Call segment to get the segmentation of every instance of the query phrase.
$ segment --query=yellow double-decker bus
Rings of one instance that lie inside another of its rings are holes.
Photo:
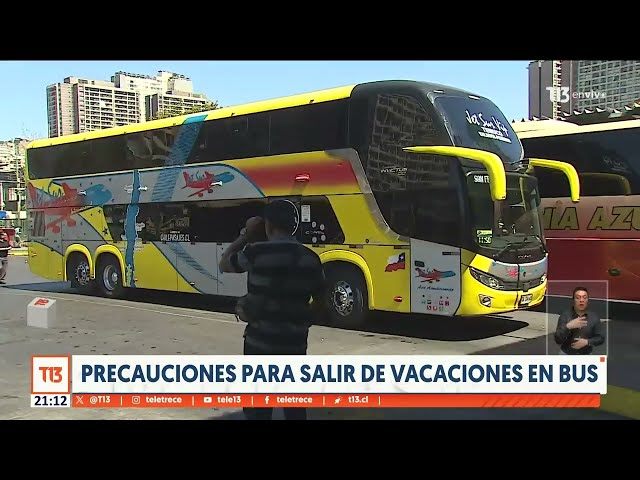
[[[486,98],[446,86],[414,81],[379,81],[331,89],[189,115],[32,142],[27,151],[28,203],[30,223],[29,266],[34,273],[52,280],[69,280],[75,288],[99,290],[104,296],[119,297],[127,287],[239,297],[246,293],[245,274],[219,273],[218,260],[251,215],[260,215],[266,202],[278,197],[292,200],[299,210],[298,239],[321,256],[328,279],[327,298],[322,302],[334,323],[354,326],[364,321],[371,310],[442,315],[481,315],[509,311],[539,304],[545,295],[547,263],[536,180],[531,174],[532,163],[564,172],[570,181],[575,202],[580,192],[576,172],[563,162],[525,161],[520,141],[499,109]]]

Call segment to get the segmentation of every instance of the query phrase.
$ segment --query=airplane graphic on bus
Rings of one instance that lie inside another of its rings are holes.
[[[428,269],[426,271],[416,266],[416,275],[420,278],[423,283],[426,282],[430,283],[437,282],[444,278],[449,278],[455,276],[455,272],[451,271],[440,271],[436,269]]]
[[[195,196],[203,197],[204,193],[213,193],[213,188],[229,182],[234,178],[233,174],[226,172],[219,175],[215,175],[210,172],[206,171],[201,176],[199,173],[191,174],[183,170],[183,173],[185,184],[182,188],[196,189],[196,191],[188,196],[191,197]]]

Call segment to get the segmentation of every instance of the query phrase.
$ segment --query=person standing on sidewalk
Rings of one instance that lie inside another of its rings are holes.
[[[299,221],[297,208],[289,200],[277,200],[265,206],[264,219],[257,217],[248,219],[238,238],[226,249],[220,261],[219,267],[221,272],[234,273],[248,272],[247,282],[248,294],[239,300],[236,311],[239,319],[247,323],[244,335],[244,355],[305,355],[307,351],[308,332],[313,321],[313,311],[311,300],[318,302],[322,299],[325,280],[322,262],[317,254],[299,242],[295,236]],[[271,420],[273,408],[244,408],[245,417],[250,420]],[[286,420],[307,420],[306,407],[283,408]],[[267,241],[259,241],[266,235]]]
[[[8,265],[8,255],[11,248],[8,235],[4,230],[0,230],[0,284],[5,284],[5,278],[7,273]]]

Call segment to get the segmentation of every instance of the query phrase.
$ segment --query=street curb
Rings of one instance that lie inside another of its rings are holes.
[[[28,256],[28,251],[15,252],[11,251],[9,253],[10,256]]]

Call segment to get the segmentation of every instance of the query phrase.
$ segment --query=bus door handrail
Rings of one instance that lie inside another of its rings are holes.
[[[506,189],[506,174],[502,160],[496,154],[482,150],[462,147],[446,146],[411,146],[409,147],[404,147],[403,150],[416,153],[441,155],[465,158],[482,163],[486,167],[490,180],[490,189],[492,198],[494,201],[506,199],[507,194]]]

